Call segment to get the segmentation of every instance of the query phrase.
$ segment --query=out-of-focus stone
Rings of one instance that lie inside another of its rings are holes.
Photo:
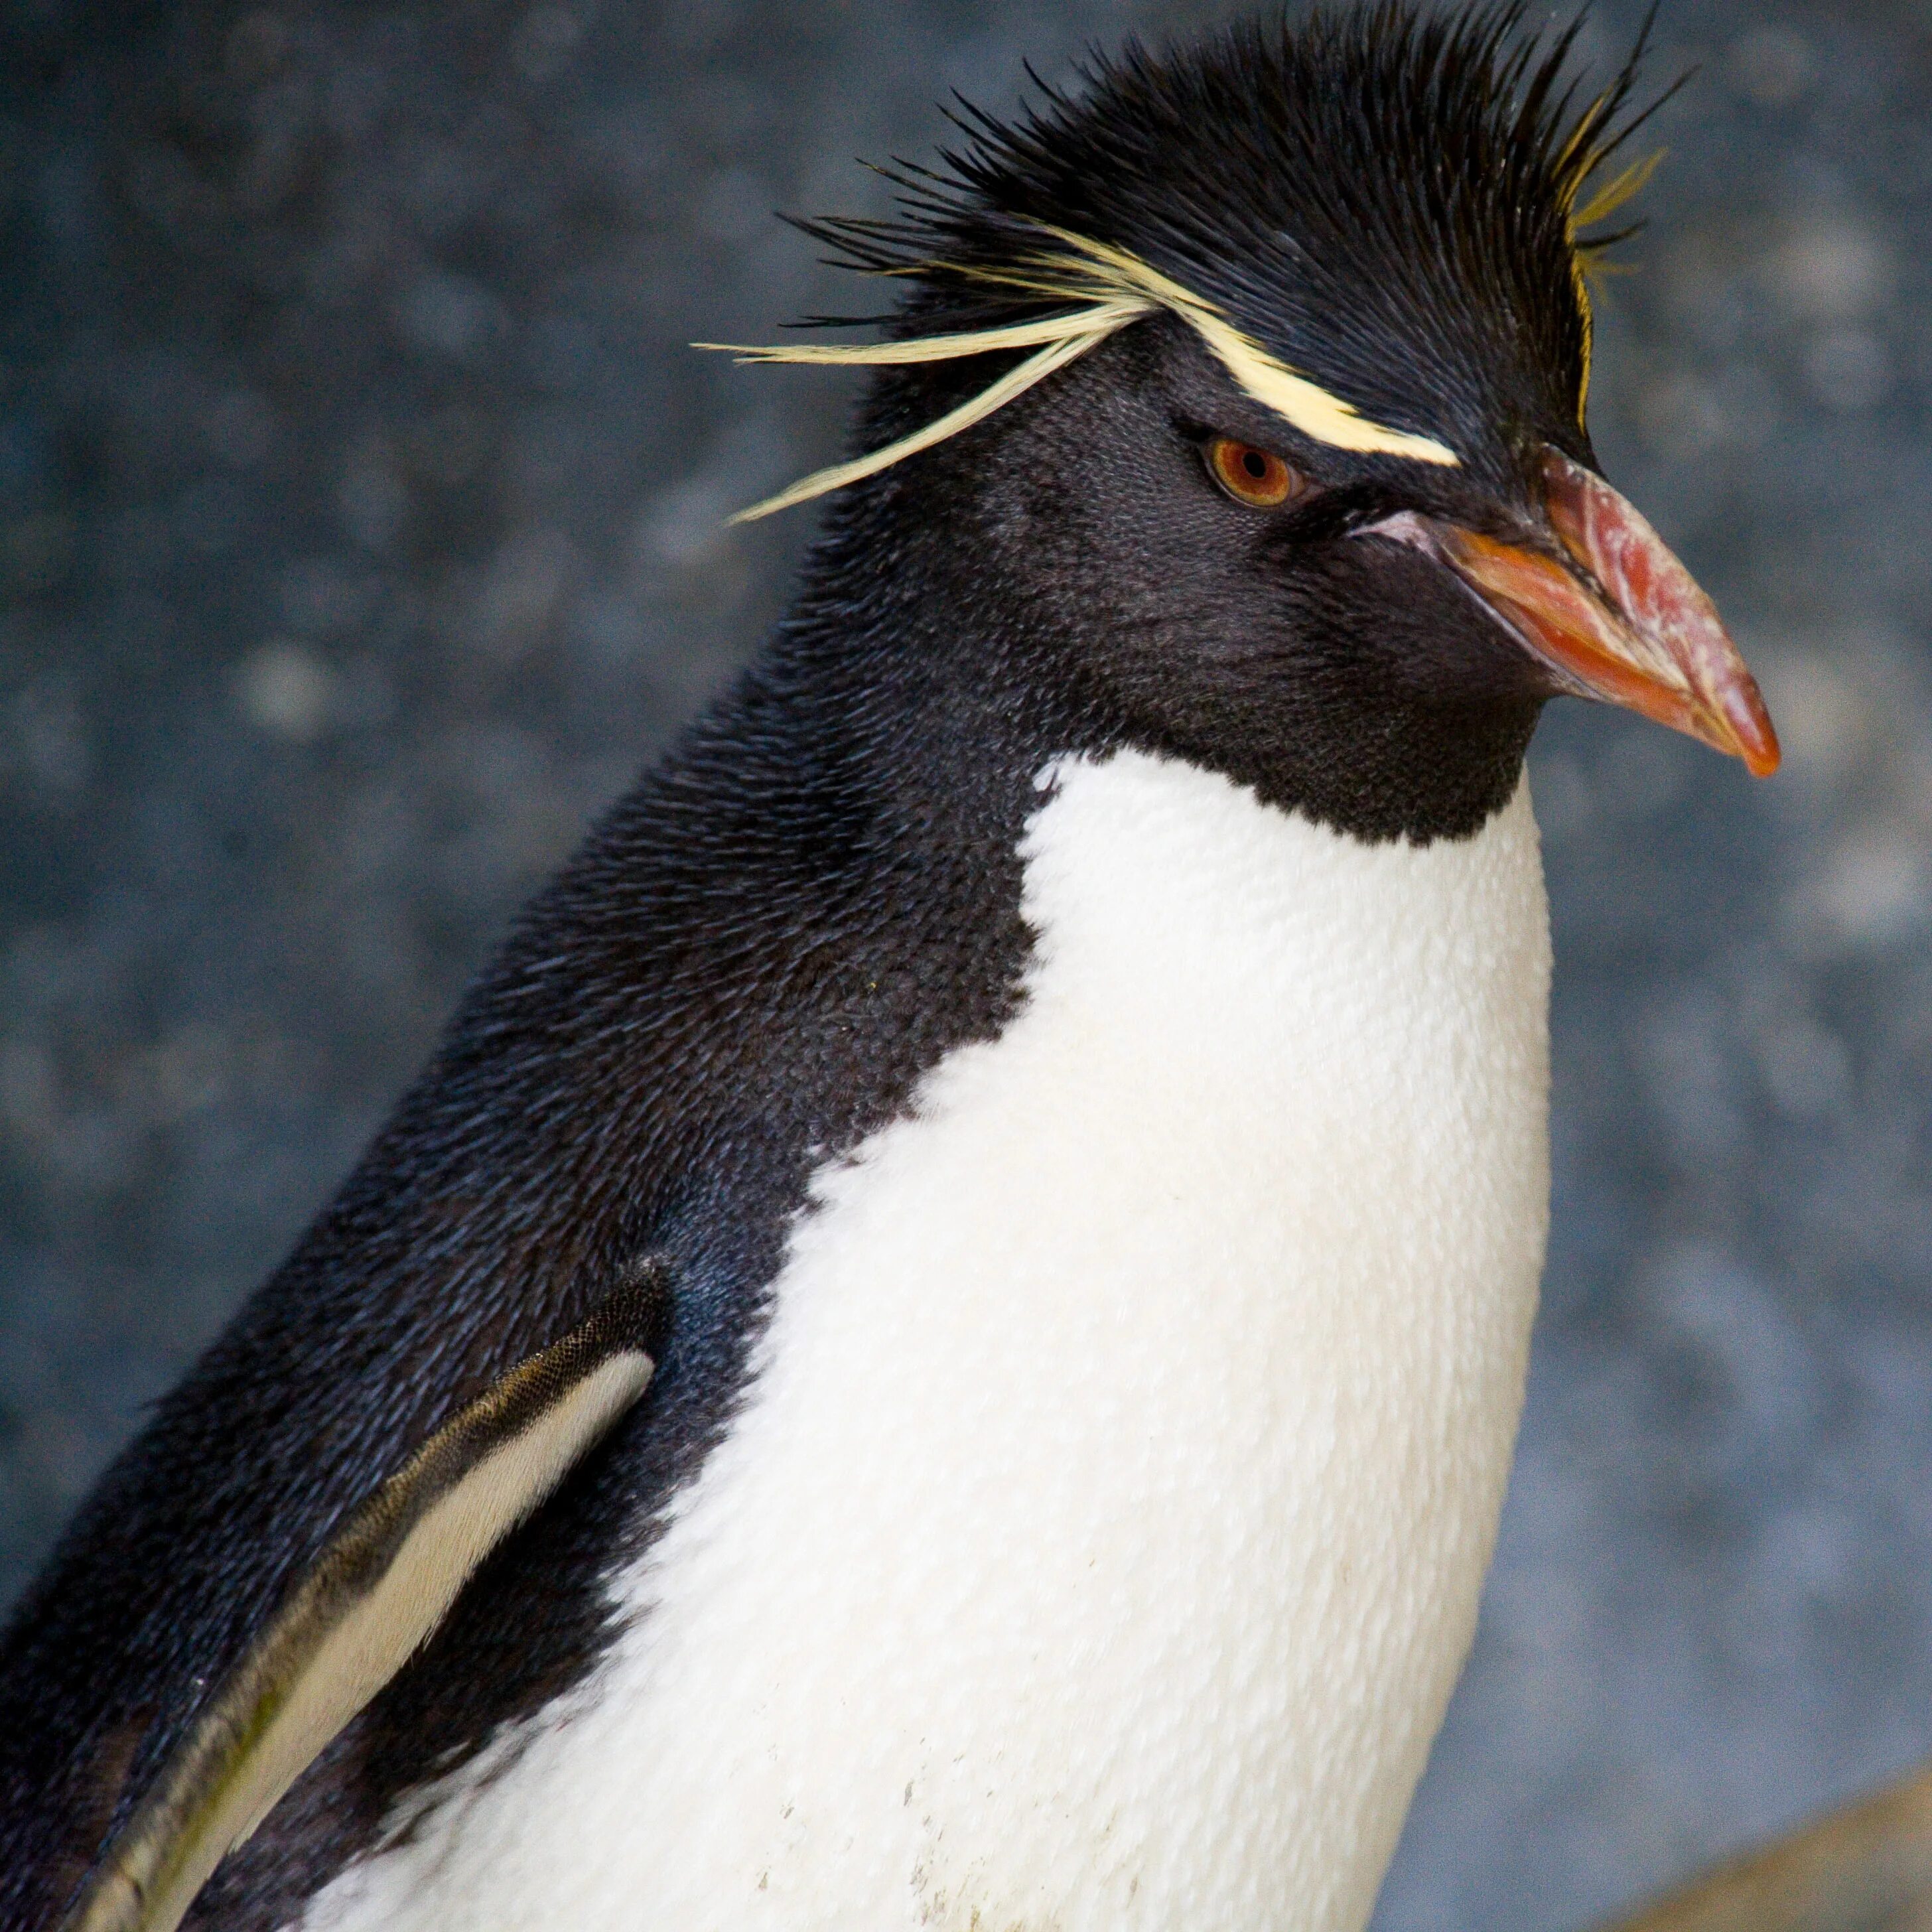
[[[312,650],[295,640],[278,638],[264,644],[249,656],[239,668],[236,685],[238,706],[249,724],[270,735],[300,743],[311,741],[322,734],[329,720],[333,682],[328,668]]]

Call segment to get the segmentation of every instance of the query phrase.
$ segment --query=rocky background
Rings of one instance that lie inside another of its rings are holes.
[[[734,368],[690,340],[762,340],[790,315],[854,302],[772,210],[875,211],[882,189],[852,158],[927,152],[948,89],[1009,107],[1024,58],[1059,76],[1088,38],[1180,31],[1230,10],[1204,0],[315,1],[278,8],[8,0],[0,19],[0,1596],[17,1591],[88,1482],[341,1176],[514,906],[780,610],[808,512],[733,532],[724,514],[831,454],[850,391],[836,376]],[[1556,921],[1556,1228],[1522,1450],[1478,1645],[1381,1909],[1381,1932],[1580,1928],[1707,1858],[1932,1754],[1932,661],[1931,433],[1932,11],[1920,0],[1668,0],[1654,73],[1700,72],[1657,125],[1671,155],[1645,200],[1652,226],[1605,290],[1594,427],[1607,465],[1715,593],[1762,673],[1791,755],[1772,784],[1622,716],[1562,708],[1534,758]],[[1583,38],[1588,59],[1613,59],[1636,26],[1630,0],[1604,0]]]

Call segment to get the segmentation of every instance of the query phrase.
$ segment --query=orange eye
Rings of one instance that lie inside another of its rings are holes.
[[[1306,492],[1308,482],[1280,458],[1265,450],[1225,437],[1216,437],[1209,443],[1207,453],[1209,467],[1216,480],[1231,496],[1250,508],[1275,508]]]

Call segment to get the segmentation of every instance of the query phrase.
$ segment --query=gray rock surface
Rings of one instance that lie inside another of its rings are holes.
[[[832,452],[848,388],[831,375],[736,370],[686,342],[765,339],[784,318],[855,302],[770,211],[875,210],[881,190],[850,158],[928,148],[946,89],[1010,106],[1023,56],[1058,75],[1085,40],[1225,16],[1210,0],[793,0],[153,5],[13,0],[0,25],[0,1595],[16,1591],[101,1463],[326,1198],[514,906],[778,612],[809,514],[731,532],[723,514]],[[1606,463],[1714,592],[1763,673],[1791,757],[1771,785],[1630,719],[1570,706],[1550,717],[1533,760],[1556,909],[1556,1227],[1523,1448],[1480,1638],[1380,1911],[1382,1932],[1580,1927],[1708,1858],[1932,1754],[1932,850],[1928,226],[1932,222],[1932,14],[1913,0],[1779,7],[1672,0],[1654,71],[1702,66],[1657,125],[1671,156],[1644,201],[1652,226],[1606,289],[1594,424]],[[1606,0],[1584,38],[1599,63],[1628,41],[1635,8]]]

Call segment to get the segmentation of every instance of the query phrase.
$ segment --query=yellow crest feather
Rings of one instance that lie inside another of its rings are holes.
[[[874,474],[964,430],[1089,350],[1123,323],[1114,320],[1100,327],[1062,333],[974,397],[919,430],[867,455],[819,470],[782,491],[736,513],[730,520],[735,524],[755,520]],[[806,359],[778,352],[764,357],[767,360]],[[915,358],[878,358],[907,361]]]
[[[1577,201],[1595,171],[1624,136],[1592,145],[1612,116],[1620,92],[1613,88],[1599,95],[1582,116],[1558,160],[1558,170],[1567,172],[1567,229],[1571,250],[1572,276],[1582,325],[1582,368],[1576,408],[1578,425],[1585,428],[1593,360],[1594,321],[1588,274],[1598,270],[1594,247],[1582,238],[1582,232],[1615,213],[1640,192],[1666,156],[1662,148],[1622,169],[1580,206]]]
[[[1448,467],[1459,465],[1457,455],[1436,439],[1388,428],[1364,417],[1352,405],[1287,367],[1228,320],[1222,310],[1126,251],[1059,230],[1046,231],[1094,264],[1103,282],[1144,297],[1189,322],[1245,392],[1313,440],[1350,451],[1392,454]]]
[[[1040,232],[1055,244],[1012,270],[953,268],[954,273],[1075,304],[1066,314],[1033,322],[874,344],[747,346],[700,342],[693,346],[732,353],[740,362],[882,366],[913,364],[1024,347],[1036,351],[983,391],[920,430],[867,455],[824,469],[735,515],[733,523],[752,521],[874,474],[972,425],[1136,320],[1161,309],[1190,325],[1246,393],[1312,440],[1340,448],[1456,466],[1457,454],[1433,437],[1385,428],[1287,366],[1228,321],[1223,312],[1126,250],[1045,226]]]

